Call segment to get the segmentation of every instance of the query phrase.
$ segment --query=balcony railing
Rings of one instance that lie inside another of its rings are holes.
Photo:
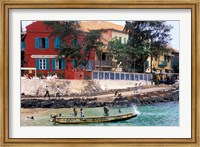
[[[101,61],[101,66],[112,66],[112,61]],[[100,61],[96,61],[95,65],[96,63],[96,66],[100,66]]]
[[[161,67],[167,66],[168,62],[167,64],[167,61],[161,61],[159,64],[159,66],[163,66]]]

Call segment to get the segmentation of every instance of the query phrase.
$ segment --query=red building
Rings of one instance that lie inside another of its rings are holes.
[[[58,60],[57,56],[61,47],[61,43],[58,37],[55,37],[51,36],[50,38],[50,33],[53,32],[51,28],[46,26],[43,22],[37,21],[38,22],[34,22],[26,27],[26,35],[25,37],[22,41],[22,47],[25,53],[25,59],[24,57],[25,62],[22,67],[36,68],[37,72],[37,76],[39,76],[44,75],[44,76],[57,74],[58,77],[68,79],[83,79],[88,76],[90,76],[91,78],[92,71],[95,67],[95,54],[94,50],[92,50],[90,58],[86,67],[86,72],[81,66],[77,66],[76,61],[76,60],[68,58],[59,58]],[[81,44],[84,36],[84,34],[83,34],[77,37],[77,39],[73,39],[66,43],[70,44],[74,41],[79,44]],[[32,76],[35,76],[30,73],[28,73]]]

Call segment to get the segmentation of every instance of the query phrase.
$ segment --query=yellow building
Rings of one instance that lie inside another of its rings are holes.
[[[169,74],[173,73],[173,68],[172,63],[173,57],[174,55],[172,53],[174,49],[170,48],[169,47],[168,52],[164,52],[163,54],[158,56],[159,57],[152,57],[152,65],[151,62],[151,56],[149,56],[147,60],[148,66],[146,70],[147,73],[150,73],[152,68],[152,73],[154,73],[160,76],[157,77],[162,78],[160,77],[165,78],[167,74],[168,75],[171,75]]]

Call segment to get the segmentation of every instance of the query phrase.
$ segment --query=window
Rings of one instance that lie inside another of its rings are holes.
[[[49,69],[49,59],[36,59],[36,69],[40,70],[44,70]]]
[[[55,37],[54,40],[54,48],[56,49],[60,49],[61,47],[61,42],[59,37]]]
[[[93,70],[93,61],[89,60],[88,62],[88,66],[87,69],[92,70]]]
[[[66,68],[65,59],[52,59],[52,69],[54,70],[58,70],[65,69]]]
[[[79,47],[79,43],[77,39],[75,38],[73,39],[72,40],[72,46],[74,46]]]
[[[40,62],[39,65],[39,69],[46,69],[46,60],[42,59],[40,59],[39,62]]]
[[[48,49],[49,47],[49,39],[47,38],[35,38],[35,48],[38,49]]]
[[[124,44],[126,44],[126,36],[124,39]]]
[[[168,56],[164,55],[164,61],[167,61],[167,57]]]
[[[25,51],[25,49],[26,45],[24,41],[22,41],[21,44],[21,50],[24,51]]]
[[[170,58],[170,56],[165,55],[164,58],[165,61],[169,62]]]
[[[170,56],[167,56],[167,60],[169,63],[170,57]]]
[[[106,59],[106,53],[102,53],[102,61],[105,61]]]
[[[78,61],[74,59],[72,61],[72,68],[76,68],[77,70],[78,66]]]
[[[122,42],[122,37],[119,37],[120,42]]]
[[[56,60],[56,64],[55,62],[56,66],[55,64],[55,69],[62,69],[62,60],[58,59],[60,60]]]

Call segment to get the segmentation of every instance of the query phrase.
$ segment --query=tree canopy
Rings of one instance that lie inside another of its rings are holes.
[[[113,40],[108,44],[110,45],[109,49],[118,61],[118,62],[122,61],[122,63],[124,70],[132,70],[138,72],[143,72],[147,69],[146,61],[149,55],[150,56],[158,56],[164,52],[166,52],[168,46],[171,39],[170,31],[172,27],[171,25],[167,25],[165,21],[126,21],[125,27],[124,28],[124,32],[128,33],[129,37],[127,44],[123,44],[117,40]]]
[[[52,27],[53,31],[51,34],[51,36],[56,36],[60,38],[61,42],[61,47],[59,50],[59,57],[71,57],[69,58],[74,59],[78,62],[76,62],[77,66],[81,64],[83,68],[85,68],[89,60],[91,55],[92,49],[97,50],[102,46],[103,46],[103,42],[100,41],[101,36],[101,32],[104,30],[91,30],[87,32],[84,32],[80,30],[80,26],[78,21],[53,21],[49,22],[44,22],[45,25]],[[78,42],[78,38],[79,38],[82,37],[82,42],[80,43]]]

